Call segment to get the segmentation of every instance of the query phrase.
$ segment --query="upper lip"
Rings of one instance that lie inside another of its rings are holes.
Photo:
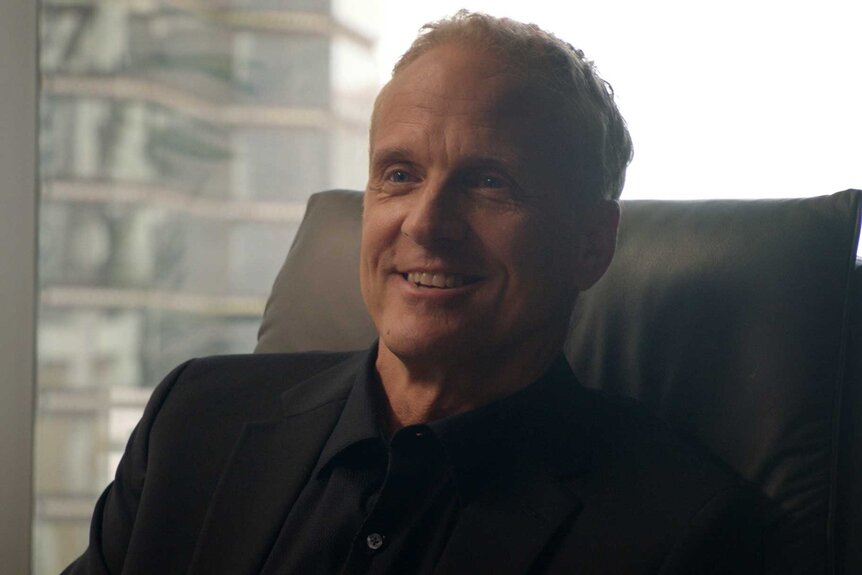
[[[451,275],[461,275],[465,277],[471,275],[460,271],[446,268],[428,267],[418,267],[414,268],[406,268],[397,270],[397,273],[405,274],[416,273],[440,274]]]
[[[419,268],[408,271],[399,272],[405,279],[418,285],[431,286],[441,288],[457,288],[474,283],[480,279],[478,277],[451,271],[443,271],[438,268]]]
[[[474,280],[481,278],[481,274],[474,272],[470,272],[466,271],[462,268],[448,267],[436,265],[434,266],[423,266],[400,267],[395,267],[395,273],[402,275],[425,273],[430,274],[455,275]]]

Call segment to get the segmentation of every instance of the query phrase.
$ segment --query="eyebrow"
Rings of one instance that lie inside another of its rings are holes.
[[[462,159],[461,164],[469,168],[488,168],[497,169],[508,172],[517,171],[521,163],[513,157],[508,157],[504,156],[500,157],[477,154],[467,156]]]
[[[523,163],[513,156],[502,155],[496,156],[491,156],[478,153],[467,155],[459,159],[459,166],[467,168],[492,168],[510,172],[518,170]],[[402,162],[407,163],[413,163],[412,156],[414,155],[406,148],[398,146],[394,146],[375,151],[370,159],[372,165],[378,165]]]
[[[384,164],[402,162],[410,162],[411,153],[406,148],[400,147],[392,147],[374,151],[370,159],[372,165]]]

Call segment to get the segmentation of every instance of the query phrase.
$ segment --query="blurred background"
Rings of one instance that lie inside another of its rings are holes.
[[[93,503],[111,478],[126,441],[152,389],[171,368],[191,356],[251,352],[267,295],[312,193],[334,187],[362,189],[365,183],[368,119],[375,94],[422,24],[465,7],[536,23],[584,50],[614,87],[636,145],[624,198],[797,197],[826,194],[862,185],[862,106],[853,101],[862,91],[862,74],[858,74],[858,2],[728,2],[713,4],[676,1],[482,2],[355,0],[42,0],[40,8],[39,184],[37,372],[33,573],[56,574],[85,548]]]

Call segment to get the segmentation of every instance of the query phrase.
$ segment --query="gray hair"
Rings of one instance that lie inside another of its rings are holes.
[[[623,188],[626,169],[632,158],[633,151],[631,139],[624,120],[615,103],[612,86],[600,77],[593,63],[585,58],[584,53],[534,24],[526,24],[509,19],[461,10],[452,17],[425,24],[416,40],[394,66],[392,74],[393,78],[402,70],[432,48],[449,43],[464,43],[482,48],[501,58],[516,72],[522,73],[544,88],[560,106],[559,112],[563,126],[566,160],[574,166],[574,183],[586,197],[618,199]]]

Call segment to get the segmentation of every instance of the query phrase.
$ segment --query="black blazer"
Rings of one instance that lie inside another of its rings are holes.
[[[195,574],[258,575],[287,514],[309,476],[337,420],[363,358],[363,353],[226,356],[194,360],[177,367],[156,389],[128,445],[113,482],[101,496],[94,513],[88,550],[64,573],[145,575]],[[581,574],[762,573],[768,521],[760,497],[720,465],[705,458],[631,403],[609,399],[579,386],[573,377],[572,386],[548,403],[546,425],[530,438],[536,445],[522,461],[513,462],[462,511],[439,564],[439,573],[576,573]]]

